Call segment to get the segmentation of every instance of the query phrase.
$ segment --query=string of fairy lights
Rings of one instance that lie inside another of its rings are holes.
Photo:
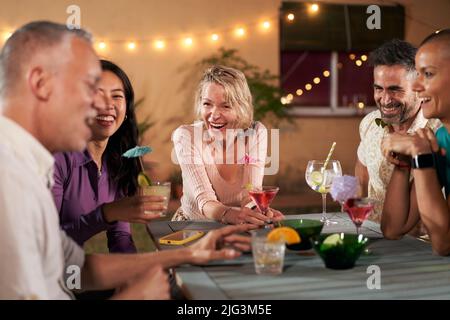
[[[99,54],[106,54],[119,46],[126,49],[130,53],[136,51],[140,48],[151,46],[155,51],[162,51],[173,47],[178,46],[187,50],[201,44],[218,44],[226,39],[227,36],[231,36],[237,39],[246,39],[252,32],[257,31],[261,34],[268,33],[278,21],[279,17],[277,16],[250,23],[235,26],[213,31],[206,33],[193,34],[182,36],[161,37],[157,38],[150,37],[143,39],[108,39],[100,37],[95,41],[94,46]],[[314,87],[319,85],[324,78],[328,78],[331,74],[331,70],[323,69],[320,74],[314,77],[302,87],[297,88],[295,92],[288,93],[281,98],[281,103],[285,105],[291,104],[295,95],[299,97],[312,91]],[[367,61],[367,55],[362,55],[358,58],[354,53],[350,53],[348,57],[355,63],[355,66],[360,67]],[[316,3],[308,3],[306,9],[309,15],[313,16],[320,13],[320,6]],[[11,30],[0,29],[0,46],[13,34]],[[297,16],[292,12],[287,12],[283,18],[288,23],[293,23]],[[358,102],[357,107],[363,109],[365,106],[363,102]],[[338,63],[338,69],[342,68],[342,63]]]

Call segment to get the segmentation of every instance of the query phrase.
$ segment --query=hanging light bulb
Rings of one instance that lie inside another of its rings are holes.
[[[287,20],[291,22],[294,21],[295,17],[296,16],[292,13],[289,13],[287,16]]]
[[[314,13],[313,14],[318,12],[319,10],[319,5],[317,4],[314,4],[310,5],[309,9],[310,13]]]
[[[240,27],[236,29],[235,32],[236,36],[241,37],[243,37],[245,35],[246,31],[243,27]]]
[[[264,21],[261,25],[261,26],[263,30],[267,30],[270,29],[271,25],[272,24],[268,21]]]
[[[215,42],[219,40],[219,35],[217,34],[212,34],[211,37],[211,41]]]
[[[136,49],[136,43],[134,42],[128,42],[127,47],[130,51],[132,51]]]
[[[164,49],[166,45],[164,41],[162,40],[156,40],[154,43],[154,47],[159,50],[160,50]]]
[[[98,43],[97,47],[101,50],[105,50],[107,46],[105,42],[103,41],[102,41]]]
[[[193,45],[193,39],[190,37],[188,37],[184,39],[183,42],[186,47],[189,47]]]

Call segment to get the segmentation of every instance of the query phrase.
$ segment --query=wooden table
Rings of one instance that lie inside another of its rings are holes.
[[[300,252],[286,251],[284,272],[280,275],[274,276],[257,275],[254,270],[253,260],[251,254],[245,254],[234,261],[221,261],[213,262],[206,266],[181,266],[176,269],[177,280],[188,298],[204,300],[209,299],[348,299],[450,299],[450,258],[433,255],[430,244],[406,235],[402,240],[390,241],[383,238],[378,224],[366,220],[360,231],[369,237],[371,254],[361,256],[354,268],[347,270],[333,270],[325,268],[321,259],[312,250]],[[188,222],[176,222],[164,221],[149,224],[147,228],[151,237],[155,240],[174,231],[185,229],[210,230],[223,226],[219,223],[194,221]],[[355,227],[346,214],[338,213],[331,217],[339,222],[335,225],[325,226],[322,233],[346,232],[355,233]],[[368,289],[367,281],[374,271],[368,272],[369,266],[379,266],[381,278],[381,289]],[[287,216],[289,218],[321,219],[319,214]],[[174,247],[166,245],[158,248],[165,251]]]

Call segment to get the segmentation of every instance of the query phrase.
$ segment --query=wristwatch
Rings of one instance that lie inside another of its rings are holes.
[[[412,157],[411,162],[411,167],[414,169],[419,169],[430,168],[435,167],[435,158],[433,153],[428,153],[424,154],[419,154],[415,156]]]

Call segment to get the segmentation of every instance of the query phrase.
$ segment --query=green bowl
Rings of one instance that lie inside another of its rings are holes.
[[[318,255],[321,257],[324,262],[326,267],[332,269],[348,269],[353,268],[356,262],[365,248],[368,240],[368,238],[363,236],[364,235],[347,234],[342,233],[337,236],[340,240],[338,242],[330,243],[324,242],[327,237],[331,235],[328,234],[319,236],[313,240],[313,246]]]
[[[318,220],[304,219],[287,219],[280,221],[280,225],[290,227],[296,230],[302,240],[299,244],[287,245],[287,248],[291,250],[308,250],[312,248],[311,239],[320,235],[323,227],[323,223]]]

